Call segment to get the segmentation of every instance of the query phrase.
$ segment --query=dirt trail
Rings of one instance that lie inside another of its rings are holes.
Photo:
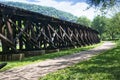
[[[74,64],[79,62],[83,60],[87,60],[88,59],[96,54],[100,54],[98,53],[105,51],[114,47],[115,45],[114,43],[107,41],[108,42],[104,42],[104,44],[100,46],[90,50],[86,51],[82,51],[78,53],[74,54],[61,57],[52,59],[46,60],[42,62],[37,63],[24,66],[23,67],[15,68],[2,72],[0,72],[0,80],[39,80],[37,79],[41,76],[43,76],[51,72],[53,72],[59,69],[61,69]]]

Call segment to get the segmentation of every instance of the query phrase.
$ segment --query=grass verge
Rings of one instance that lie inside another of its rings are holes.
[[[70,67],[64,68],[66,69],[59,70],[53,73],[51,73],[39,79],[40,80],[120,80],[120,40],[118,44],[117,42],[117,47],[113,49],[107,51],[92,58],[92,59],[85,61],[79,63]]]
[[[14,67],[18,67],[33,63],[35,63],[46,60],[46,59],[50,59],[63,56],[72,54],[82,51],[94,48],[95,47],[99,46],[104,42],[101,42],[101,43],[89,46],[76,48],[67,50],[62,50],[58,52],[54,52],[49,54],[39,55],[41,56],[35,56],[22,59],[24,60],[18,61],[7,61],[8,65],[7,63],[7,67],[6,65],[2,70],[1,68],[0,72],[3,71],[7,70]]]

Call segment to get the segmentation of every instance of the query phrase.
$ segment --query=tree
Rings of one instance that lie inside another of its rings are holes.
[[[113,11],[117,10],[120,10],[120,6],[119,3],[120,5],[120,0],[86,0],[86,1],[90,6],[89,5],[88,9],[91,7],[97,8],[96,9],[101,11],[103,15],[104,13],[105,15],[108,11],[115,10]]]
[[[92,24],[92,26],[91,27],[99,32],[101,39],[103,39],[103,35],[101,35],[105,32],[105,28],[107,24],[105,23],[107,23],[106,20],[107,22],[106,17],[102,16],[96,16],[93,21]]]
[[[120,37],[119,34],[120,36],[120,12],[117,13],[110,19],[106,30],[111,39],[117,38]]]
[[[86,2],[92,6],[99,7],[110,7],[116,5],[119,1],[120,3],[120,0],[86,0]]]
[[[99,10],[104,14],[105,14],[109,11],[113,12],[113,14],[114,16],[109,19],[104,17],[97,16],[93,21],[92,23],[92,27],[98,31],[99,31],[100,35],[102,39],[105,38],[113,39],[118,38],[120,37],[120,7],[119,3],[120,5],[120,0],[86,0],[87,2],[90,6],[90,7],[94,7],[98,10]]]
[[[114,23],[112,19],[109,19],[107,22],[106,31],[107,32],[105,32],[108,39],[112,39],[113,40],[115,36],[116,32],[116,29],[113,23]]]
[[[90,27],[91,26],[91,22],[87,17],[83,16],[82,16],[78,18],[77,23],[81,24],[82,25],[86,25],[84,26]]]

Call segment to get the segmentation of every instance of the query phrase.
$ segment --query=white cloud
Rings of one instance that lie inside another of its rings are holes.
[[[30,3],[44,6],[53,7],[59,10],[60,10],[71,13],[72,14],[78,17],[83,16],[85,16],[92,20],[94,18],[95,14],[94,10],[95,12],[95,9],[91,8],[87,10],[85,10],[88,6],[89,5],[84,2],[81,3],[79,2],[75,4],[73,4],[73,2],[68,1],[64,1],[58,2],[54,0],[33,0],[36,2],[30,2],[27,0],[5,0],[7,1],[22,2],[26,3]]]

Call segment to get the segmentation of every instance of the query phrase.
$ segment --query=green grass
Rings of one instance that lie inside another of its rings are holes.
[[[78,63],[78,64],[68,67],[64,69],[59,70],[53,73],[51,73],[39,79],[42,80],[120,80],[120,41],[118,44],[117,42],[117,47],[115,48],[102,53],[102,54],[97,55],[92,58],[92,59]]]
[[[35,63],[46,60],[46,59],[50,59],[63,56],[76,53],[77,52],[83,51],[86,50],[91,49],[98,46],[102,44],[103,42],[100,43],[95,45],[94,45],[83,47],[66,50],[63,50],[61,51],[48,54],[46,54],[38,56],[30,57],[22,59],[24,60],[18,61],[7,61],[8,65],[7,63],[7,66],[6,66],[2,69],[0,71],[4,71],[9,69],[15,67],[23,66],[28,64]],[[0,63],[1,63],[1,62],[0,61]]]

